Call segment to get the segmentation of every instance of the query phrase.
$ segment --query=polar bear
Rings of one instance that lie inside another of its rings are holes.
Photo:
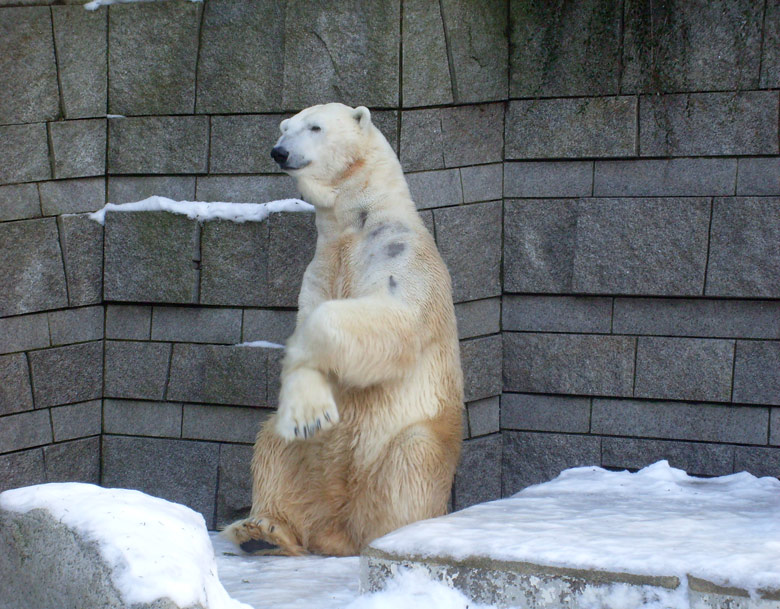
[[[449,274],[413,203],[397,156],[372,121],[369,109],[333,103],[311,107],[280,123],[281,136],[271,154],[280,167],[295,179],[302,196],[316,207],[317,249],[303,276],[296,327],[286,345],[277,412],[268,419],[257,436],[252,463],[253,501],[249,518],[230,525],[223,533],[246,551],[288,554],[356,555],[374,539],[410,522],[445,514],[459,454],[462,433],[463,383]]]

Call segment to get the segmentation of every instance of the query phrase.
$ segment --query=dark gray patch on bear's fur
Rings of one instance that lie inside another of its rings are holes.
[[[391,275],[388,282],[389,288],[391,292],[394,292],[397,286],[397,283],[392,275]]]
[[[388,257],[392,258],[396,257],[402,253],[406,249],[406,244],[402,242],[390,242],[386,247],[386,252]]]

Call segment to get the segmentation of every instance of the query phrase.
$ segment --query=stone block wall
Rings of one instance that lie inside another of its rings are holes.
[[[635,469],[663,457],[695,474],[714,475],[744,470],[780,476],[780,162],[778,128],[780,4],[775,0],[658,3],[645,0],[507,0],[170,1],[112,5],[89,13],[79,0],[0,0],[0,270],[0,489],[48,480],[82,480],[143,489],[201,510],[210,526],[227,523],[248,507],[251,445],[257,428],[276,404],[280,351],[235,346],[251,340],[283,341],[293,329],[297,290],[315,240],[311,215],[279,214],[262,223],[197,222],[163,213],[108,214],[105,228],[85,217],[88,211],[157,194],[180,200],[259,202],[297,195],[292,180],[278,171],[268,155],[282,119],[315,102],[334,101],[366,106],[399,155],[415,200],[452,274],[466,386],[465,445],[453,495],[454,508],[507,495],[576,464]]]

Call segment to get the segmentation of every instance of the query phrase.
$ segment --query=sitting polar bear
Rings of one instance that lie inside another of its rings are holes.
[[[252,464],[253,502],[249,518],[230,525],[224,533],[248,552],[267,550],[296,556],[307,552],[332,555],[354,555],[376,538],[406,524],[445,513],[460,449],[463,405],[462,377],[449,274],[411,199],[399,161],[381,132],[372,124],[369,109],[333,103],[309,108],[280,123],[281,136],[271,154],[282,169],[294,178],[304,198],[315,206],[318,235],[315,254],[303,277],[296,328],[287,343],[282,372],[278,411],[265,424],[257,437]]]

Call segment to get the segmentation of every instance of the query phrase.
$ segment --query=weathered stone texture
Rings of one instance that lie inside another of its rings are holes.
[[[418,209],[425,209],[443,206],[451,206],[463,203],[463,196],[461,184],[461,177],[458,169],[441,170],[406,174],[406,178],[412,198]]]
[[[181,436],[182,416],[182,405],[173,403],[148,401],[105,399],[104,404],[104,414],[103,431],[107,434],[133,435],[151,437],[168,437],[177,438]]]
[[[780,445],[780,408],[772,408],[770,415],[770,436],[769,443],[775,445]]]
[[[780,195],[780,157],[771,157],[767,158],[740,158],[736,194],[741,195]]]
[[[108,174],[156,174],[179,173],[183,174],[202,173],[207,172],[208,132],[208,118],[199,116],[158,116],[154,117],[118,118],[109,119]]]
[[[628,438],[604,437],[602,441],[602,467],[626,469],[641,469],[660,460],[667,460],[672,467],[679,468],[694,476],[721,476],[733,473],[734,447],[730,445]]]
[[[19,351],[25,351],[50,346],[49,331],[47,313],[0,318],[0,353],[9,353]]]
[[[471,338],[500,332],[501,299],[497,298],[479,300],[455,304],[455,311],[457,322],[459,339]]]
[[[215,201],[245,203],[261,203],[273,200],[299,197],[294,183],[289,177],[280,175],[260,175],[258,176],[205,176],[197,178],[196,200],[203,201]]]
[[[501,223],[502,207],[500,202],[493,202],[443,209],[434,210],[434,218],[439,251],[450,272],[452,280],[453,300],[464,301],[499,295],[501,291],[500,281],[501,241]],[[463,256],[463,252],[469,252],[469,256]]]
[[[507,8],[505,0],[487,0],[483,2],[475,3],[465,0],[442,0],[441,7],[447,33],[455,99],[456,103],[471,103],[505,99],[507,95],[507,67],[506,62],[508,41],[506,37],[507,27]]]
[[[771,338],[780,339],[780,302],[761,300],[634,298],[616,298],[614,309],[613,332],[621,334],[668,335],[711,337]]]
[[[762,50],[760,84],[760,88],[780,87],[780,3],[776,0],[768,0],[766,4]]]
[[[0,184],[18,182],[46,180],[51,178],[51,167],[49,159],[48,139],[46,125],[42,123],[22,125],[10,125],[0,127],[0,139],[3,143],[3,155],[0,155]]]
[[[283,106],[289,108],[300,108],[315,104],[337,100],[352,106],[397,106],[399,97],[400,8],[400,1],[369,0],[365,1],[349,0],[336,3],[307,0],[297,0],[286,3],[284,38],[284,73]],[[272,89],[277,89],[282,79],[278,78],[271,83]],[[263,22],[263,32],[267,37],[268,17]],[[278,50],[278,46],[274,43],[273,49]]]
[[[71,178],[104,175],[106,167],[106,121],[102,119],[53,122],[49,125],[55,178]]]
[[[80,6],[53,6],[52,11],[63,111],[66,119],[85,118],[105,115],[107,107],[107,59],[106,36],[108,11],[86,11]]]
[[[588,433],[590,424],[590,409],[591,399],[582,397],[505,393],[501,397],[501,428],[528,431],[560,432],[569,433]]]
[[[0,268],[3,272],[0,276],[0,317],[66,306],[67,298],[64,273],[56,221],[51,219],[29,220],[0,224]]]
[[[52,433],[48,410],[37,410],[15,414],[2,417],[0,428],[0,453],[9,452],[52,443]]]
[[[107,305],[106,310],[105,335],[109,339],[121,339],[144,340],[150,339],[151,329],[151,306],[135,305]]]
[[[639,337],[637,345],[636,377],[634,394],[636,397],[726,402],[730,400],[734,351],[734,341],[726,340],[687,338]]]
[[[531,161],[529,162],[509,162],[504,164],[504,196],[509,197],[528,198],[551,197],[571,197],[590,196],[593,188],[593,161]]]
[[[463,341],[460,345],[460,350],[464,379],[464,388],[465,398],[467,402],[497,395],[501,393],[501,380],[499,367],[494,364],[501,360],[501,349],[502,339],[500,335],[486,337]]]
[[[54,441],[58,442],[99,435],[102,428],[102,403],[100,399],[92,401],[53,408],[51,413]]]
[[[57,77],[50,11],[48,7],[0,8],[0,105],[0,123],[18,123],[50,120],[57,118],[60,110]]]
[[[480,503],[501,498],[501,472],[502,438],[500,434],[495,434],[466,441],[462,447],[460,462],[453,485],[454,510],[459,510]]]
[[[639,122],[640,138],[639,147],[641,156],[668,156],[754,155],[778,153],[778,91],[748,91],[721,93],[699,93],[653,96],[642,96],[640,101]]]
[[[504,391],[596,395],[630,396],[632,392],[634,365],[634,338],[596,335],[516,333],[505,333],[504,338]]]
[[[106,214],[105,237],[104,295],[106,300],[169,303],[197,303],[198,272],[193,261],[197,259],[197,247],[199,232],[198,223],[183,216],[160,212],[124,212]]]
[[[282,108],[283,65],[286,54],[284,23],[284,5],[270,0],[265,0],[248,3],[241,0],[216,0],[205,4],[198,64],[198,79],[196,112],[201,113],[230,113],[276,111]]]
[[[0,356],[0,415],[4,415],[33,409],[33,403],[27,359],[23,353],[18,353],[9,355]]]
[[[532,2],[512,0],[510,4],[510,96],[515,97],[543,97],[617,94],[619,86],[622,15],[621,4],[608,0],[590,0],[573,3],[544,1]]]
[[[251,446],[224,444],[220,446],[216,525],[218,528],[223,527],[238,519],[247,517],[251,505],[251,487],[252,481],[249,467],[252,457],[253,451]]]
[[[706,294],[714,296],[762,297],[780,298],[780,198],[746,198],[737,197],[726,199],[715,199],[713,208],[710,249],[707,273]]]
[[[780,477],[780,451],[778,448],[762,447],[748,447],[738,446],[734,448],[735,455],[734,458],[734,472],[748,471],[756,476],[765,476]]]
[[[503,195],[503,164],[497,163],[495,164],[470,166],[460,168],[461,182],[463,193],[463,199],[465,203],[469,203],[501,199]]]
[[[242,310],[232,308],[202,308],[180,307],[165,307],[155,306],[153,310],[151,340],[183,342],[234,344],[240,342],[241,336]]]
[[[42,449],[37,448],[4,455],[0,455],[0,492],[13,488],[38,484],[45,482],[44,462]]]
[[[293,307],[297,305],[303,275],[314,254],[317,236],[313,213],[274,213],[266,221],[268,228],[268,285],[267,304],[271,306],[280,306]]]
[[[102,446],[103,472],[101,483],[105,486],[136,489],[155,496],[186,505],[199,512],[204,516],[207,526],[213,527],[219,446],[212,443],[177,440],[122,437],[108,435],[103,437]]]
[[[180,114],[193,113],[195,106],[195,85],[200,15],[202,8],[199,3],[177,2],[156,2],[130,6],[113,6],[109,12],[109,111],[114,114],[130,115],[145,114]]]
[[[290,115],[233,115],[231,116],[212,116],[211,121],[210,172],[222,174],[243,173],[280,173],[278,166],[270,156],[270,151],[280,134],[279,123]]]
[[[185,404],[183,408],[182,437],[189,439],[196,439],[225,442],[253,443],[261,424],[272,411],[265,409],[207,405]]]
[[[454,102],[445,34],[440,5],[426,0],[409,0],[404,3],[403,22],[403,106],[408,107],[450,103]]]
[[[40,408],[91,400],[102,397],[103,383],[103,341],[95,341],[86,343],[34,351],[28,354],[33,383],[33,392],[36,408]]]
[[[621,436],[636,436],[650,438],[750,444],[765,444],[767,440],[768,418],[768,409],[695,403],[629,400],[611,400],[594,398],[592,409],[592,433]]]
[[[105,345],[105,397],[128,398],[159,400],[164,399],[171,351],[171,345],[164,343],[118,341],[106,340]]]
[[[741,341],[737,341],[734,375],[733,401],[737,402],[780,405],[780,342],[756,341]]]
[[[0,186],[0,221],[5,221],[32,218],[41,215],[41,209],[38,192],[35,184],[20,184],[12,185]]]
[[[94,212],[105,205],[105,180],[102,176],[83,179],[59,180],[39,183],[40,203],[43,215],[57,215],[66,213],[70,214],[82,212]]]
[[[543,100],[519,100],[510,102],[506,118],[506,159],[516,159],[599,157],[613,157],[634,156],[636,152],[636,126],[637,100],[631,96],[618,97],[576,98]]]
[[[284,344],[289,336],[291,336],[295,328],[297,315],[295,311],[268,310],[260,310],[248,309],[243,311],[242,341],[247,342],[263,340],[280,344]]]
[[[681,159],[608,161],[597,161],[595,165],[594,182],[594,196],[713,196],[734,194],[737,171],[737,159],[699,158]]]
[[[266,380],[267,358],[266,349],[226,346],[183,344],[174,344],[167,399],[175,401],[253,406],[266,406]]]
[[[107,201],[116,204],[139,201],[154,195],[163,196],[176,201],[190,201],[195,200],[196,177],[192,176],[113,176],[108,178]]]
[[[701,295],[703,286],[709,222],[709,201],[705,199],[658,199],[606,199],[509,201],[504,209],[505,238],[504,242],[505,286],[506,291],[537,292],[623,293],[665,295]]]
[[[573,467],[595,465],[600,465],[601,439],[597,437],[562,434],[553,434],[503,431],[502,481],[503,495],[508,496],[518,492],[528,486],[548,481],[556,477],[562,470]]]
[[[51,339],[52,345],[65,345],[80,342],[99,340],[103,338],[104,313],[102,306],[87,307],[66,309],[48,313]]]
[[[467,408],[468,425],[471,437],[475,437],[482,436],[498,432],[500,429],[500,396],[495,396],[468,403]]]
[[[238,306],[261,306],[267,303],[268,227],[267,222],[258,223],[250,222],[239,224],[227,221],[211,221],[204,224],[201,239],[201,276],[200,301],[204,304],[218,304]]]
[[[95,436],[87,438],[45,446],[43,449],[46,468],[46,482],[63,482],[72,481],[99,484],[100,480],[100,438]]]
[[[612,299],[601,297],[563,296],[512,296],[508,295],[503,298],[502,315],[502,329],[513,331],[609,333],[611,328],[612,308]]]
[[[69,303],[72,307],[100,303],[103,289],[103,226],[82,215],[61,215],[57,219],[62,246],[68,289]]]

